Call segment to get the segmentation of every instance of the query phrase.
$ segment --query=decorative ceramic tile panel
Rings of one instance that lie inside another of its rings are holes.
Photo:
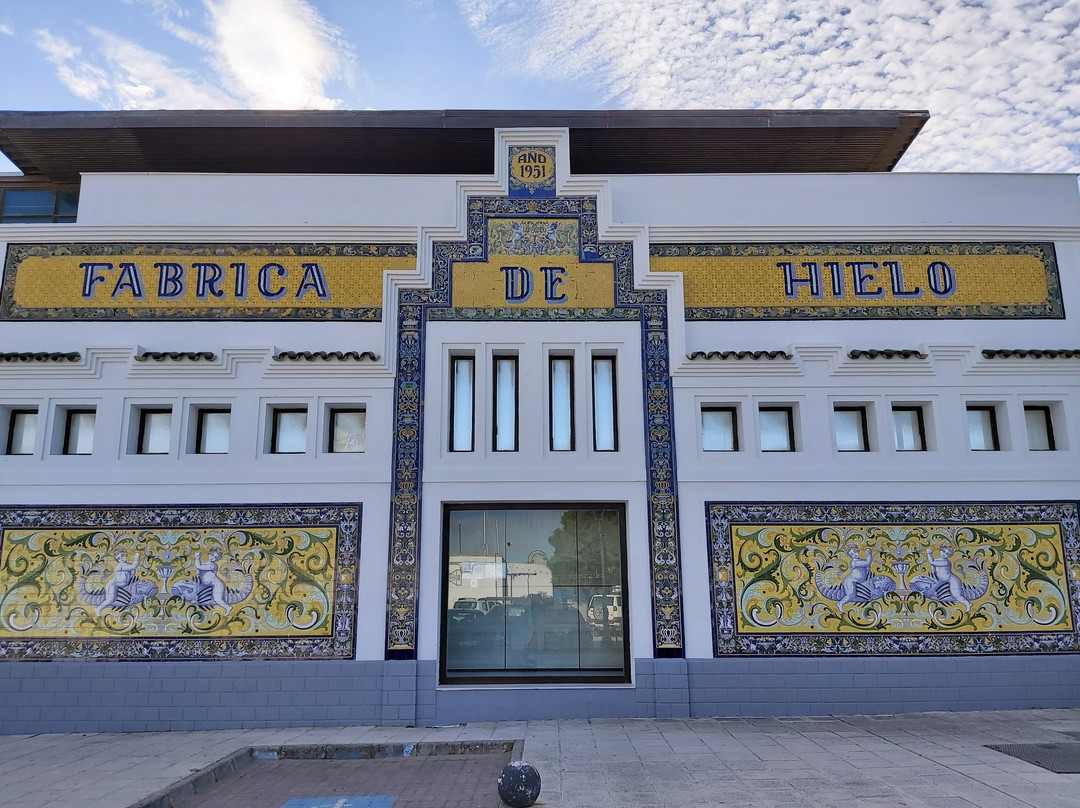
[[[650,270],[683,273],[686,314],[688,320],[868,318],[982,319],[991,318],[1062,318],[1064,311],[1054,244],[972,243],[851,243],[835,244],[775,243],[771,244],[655,244],[650,247]]]
[[[427,321],[503,321],[507,320],[582,321],[637,321],[642,327],[643,392],[645,410],[655,652],[660,656],[681,656],[683,639],[676,496],[676,473],[665,290],[634,290],[631,243],[599,243],[594,197],[564,197],[547,199],[469,198],[467,241],[433,245],[433,287],[428,290],[401,290],[399,304],[394,467],[388,609],[388,658],[415,658],[422,430],[421,406],[424,387],[424,334]]]
[[[509,197],[514,198],[553,198],[556,192],[556,152],[554,146],[510,146],[508,151],[509,167]]]
[[[339,319],[378,321],[381,316],[384,271],[414,269],[416,252],[414,245],[222,244],[12,244],[8,248],[3,287],[0,291],[0,320],[259,319]]]
[[[1080,544],[1076,503],[749,504],[707,502],[716,654],[949,653],[1080,652],[1077,616],[1080,612]]]
[[[355,645],[356,567],[358,554],[360,507],[337,505],[14,508],[0,509],[0,658],[44,658],[197,659],[238,657],[352,659]]]

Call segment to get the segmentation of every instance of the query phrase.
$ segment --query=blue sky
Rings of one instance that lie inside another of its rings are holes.
[[[0,0],[0,110],[47,110],[245,108],[268,109],[617,109],[622,108],[929,109],[932,119],[900,165],[901,170],[1080,172],[1080,0],[586,0]]]

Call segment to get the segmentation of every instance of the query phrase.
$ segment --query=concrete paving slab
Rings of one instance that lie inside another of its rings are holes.
[[[105,735],[0,736],[0,804],[31,808],[125,808],[246,746],[286,744],[446,742],[501,739],[524,741],[524,758],[537,764],[545,783],[537,805],[543,808],[730,806],[746,808],[834,808],[903,805],[907,808],[1080,808],[1080,775],[1057,775],[984,747],[988,744],[1076,741],[1063,732],[1080,732],[1080,709],[975,713],[929,713],[893,716],[839,716],[808,719],[704,719],[507,722],[431,728],[375,727],[269,729]],[[451,805],[446,794],[431,796],[430,808]]]

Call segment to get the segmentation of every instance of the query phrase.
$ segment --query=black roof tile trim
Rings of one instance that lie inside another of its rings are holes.
[[[303,360],[307,361],[322,360],[353,361],[366,361],[375,362],[379,361],[379,357],[371,351],[365,351],[361,353],[354,351],[343,352],[339,351],[280,351],[273,356],[274,361],[290,360]]]
[[[778,359],[792,360],[792,355],[784,351],[775,350],[771,351],[728,351],[696,351],[688,355],[688,359],[692,360],[703,359],[741,360],[748,359],[758,360],[763,359],[773,360]]]
[[[0,361],[7,362],[11,362],[78,361],[81,359],[81,353],[72,351],[74,352],[0,352]]]
[[[215,353],[207,351],[171,351],[167,352],[159,351],[143,351],[135,356],[136,361],[144,361],[149,360],[158,361],[171,360],[175,361],[184,360],[199,361],[203,360],[208,361],[214,361],[218,358]]]
[[[928,355],[920,351],[912,349],[855,349],[848,352],[848,357],[852,359],[858,359],[862,358],[873,359],[883,358],[888,359],[896,358],[907,359],[926,359]]]
[[[1071,359],[1080,358],[1080,349],[984,349],[981,353],[986,359],[1003,358],[1040,358],[1053,359],[1058,358]]]

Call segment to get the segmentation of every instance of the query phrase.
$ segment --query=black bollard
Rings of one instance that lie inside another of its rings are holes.
[[[535,803],[540,794],[541,786],[541,779],[538,770],[532,765],[522,761],[508,763],[504,768],[498,782],[498,792],[501,799],[504,803],[512,808],[527,808]]]

